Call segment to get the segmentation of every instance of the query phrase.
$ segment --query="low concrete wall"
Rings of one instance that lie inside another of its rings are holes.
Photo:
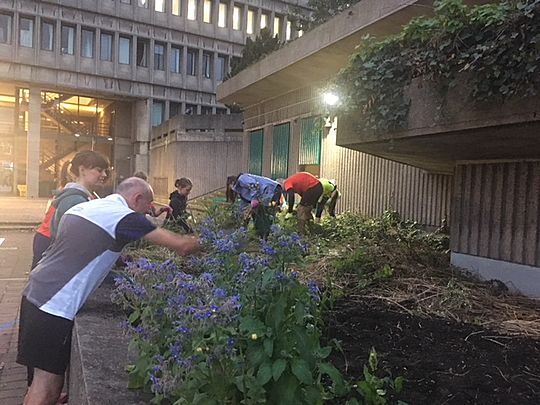
[[[467,269],[485,280],[499,280],[506,284],[510,291],[517,292],[530,297],[536,298],[540,298],[540,268],[508,262],[470,255],[452,252],[451,255],[451,264],[457,267]]]
[[[128,338],[124,336],[120,323],[125,317],[122,311],[110,301],[110,296],[113,287],[111,281],[107,280],[90,298],[76,318],[74,327],[69,378],[69,403],[78,405],[141,405],[150,403],[152,396],[139,391],[128,390],[128,374],[125,370],[126,365],[131,363],[128,353]]]

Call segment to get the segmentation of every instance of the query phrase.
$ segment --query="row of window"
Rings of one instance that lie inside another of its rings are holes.
[[[232,9],[232,26],[233,30],[241,31],[245,25],[246,34],[253,34],[255,30],[257,15],[257,11],[253,9],[248,8],[246,17],[246,21],[243,21],[244,9],[242,5],[235,4]],[[187,0],[187,7],[186,19],[196,21],[198,18],[197,14],[199,1],[202,1],[202,22],[210,24],[214,23],[213,16],[214,0]],[[154,9],[158,12],[166,12],[170,10],[171,14],[179,16],[183,13],[181,0],[154,0]],[[273,27],[270,26],[271,13],[263,11],[260,16],[259,29],[269,28],[273,28],[274,35],[281,36],[283,28],[283,16],[275,16],[273,20]],[[217,6],[217,27],[226,28],[228,24],[229,3],[220,1]],[[286,24],[285,38],[287,41],[291,39],[292,26],[289,20]],[[140,7],[149,8],[149,0],[133,0]],[[132,4],[132,0],[120,0],[124,4]],[[298,36],[302,36],[301,31]]]
[[[168,56],[169,70],[173,73],[181,73],[183,53],[183,47],[174,45],[170,46],[170,55],[167,55],[167,44],[155,42],[153,49],[153,69],[162,71],[166,69]],[[62,23],[60,31],[60,45],[62,54],[74,55],[76,47],[76,26]],[[34,18],[21,16],[19,22],[19,46],[34,48]],[[55,23],[47,20],[40,20],[40,49],[47,51],[54,51],[55,45]],[[96,33],[93,29],[81,27],[80,55],[85,58],[94,58]],[[100,44],[99,51],[99,58],[103,61],[113,61],[114,49],[114,33],[100,32],[99,37]],[[148,67],[150,54],[150,40],[146,38],[136,38],[136,65],[142,67]],[[121,35],[118,38],[118,63],[127,65],[131,64],[132,37]],[[194,76],[199,75],[199,49],[189,48],[186,51],[186,74]],[[7,14],[0,14],[0,43],[11,43],[11,36],[12,16]],[[214,54],[203,50],[201,73],[203,77],[211,79],[214,75]],[[222,81],[228,73],[229,64],[227,55],[218,55],[215,76],[217,81]]]
[[[154,100],[152,104],[152,114],[151,118],[152,126],[158,126],[163,123],[165,119],[172,118],[181,114],[182,103],[178,102],[169,102],[169,116],[165,118],[165,101]],[[198,115],[198,106],[194,104],[185,103],[184,115]],[[212,106],[200,106],[200,115],[213,115],[213,107]],[[227,109],[216,107],[214,113],[218,115],[223,114],[227,114]]]

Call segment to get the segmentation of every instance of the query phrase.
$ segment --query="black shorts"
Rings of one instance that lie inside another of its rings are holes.
[[[303,206],[308,206],[312,208],[315,207],[318,201],[322,195],[323,193],[323,187],[321,183],[318,183],[317,185],[309,189],[301,196],[301,200],[299,204]]]
[[[69,363],[71,347],[71,340],[73,325],[73,321],[60,317],[49,314],[40,310],[23,296],[21,303],[19,329],[17,363],[33,368],[37,368],[55,374],[60,375],[64,374]]]

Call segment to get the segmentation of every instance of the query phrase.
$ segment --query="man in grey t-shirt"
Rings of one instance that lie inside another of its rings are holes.
[[[184,256],[200,249],[199,239],[193,237],[180,235],[156,227],[144,217],[153,199],[153,191],[149,184],[140,178],[128,178],[118,186],[117,193],[102,199],[82,203],[68,210],[61,220],[56,238],[30,276],[29,282],[23,293],[20,316],[18,362],[34,370],[34,377],[25,399],[25,405],[54,405],[59,398],[69,358],[73,320],[88,297],[101,283],[120,255],[122,248],[130,242],[143,238],[153,243],[167,247]]]

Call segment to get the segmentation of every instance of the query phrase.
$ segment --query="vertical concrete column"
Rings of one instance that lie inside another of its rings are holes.
[[[272,149],[273,145],[272,138],[272,129],[273,129],[272,125],[268,125],[263,128],[263,150],[262,175],[264,176],[271,177],[271,169]]]
[[[37,87],[31,87],[29,90],[29,104],[28,121],[27,142],[26,175],[27,198],[37,198],[39,193],[40,145],[41,110],[41,89]]]
[[[289,150],[288,169],[289,175],[297,172],[299,168],[299,146],[301,127],[301,119],[296,118],[290,122],[290,135]]]
[[[131,171],[143,171],[148,173],[149,165],[149,148],[151,129],[151,113],[152,99],[147,99],[145,100],[139,100],[135,102],[135,124],[132,138],[134,147],[133,153],[134,157],[132,161],[133,166]]]

